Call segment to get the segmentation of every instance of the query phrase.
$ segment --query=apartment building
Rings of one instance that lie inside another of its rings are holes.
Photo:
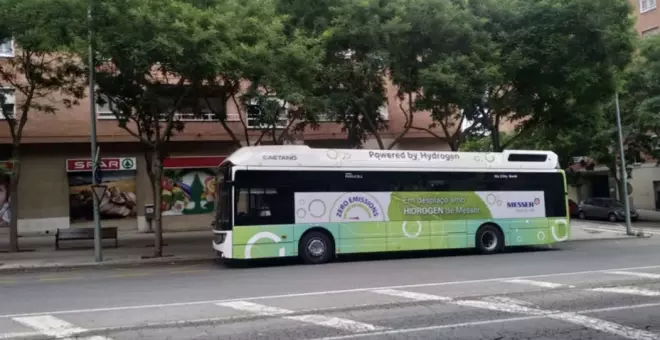
[[[89,185],[91,181],[91,162],[89,98],[85,98],[70,109],[58,103],[55,115],[32,111],[22,139],[21,163],[22,167],[19,189],[19,233],[37,233],[52,232],[56,229],[91,225],[92,197]],[[211,219],[209,215],[213,209],[214,169],[226,156],[236,149],[236,144],[220,123],[214,120],[212,113],[202,117],[186,114],[183,109],[178,115],[185,123],[185,130],[174,137],[168,157],[164,163],[166,174],[163,193],[164,229],[172,230],[207,228]],[[108,107],[97,106],[97,134],[102,157],[103,181],[110,187],[100,205],[104,226],[118,226],[122,230],[149,230],[144,214],[144,205],[153,202],[141,145],[135,138],[119,127],[116,119]],[[346,147],[346,138],[341,126],[332,122],[321,122],[319,129],[307,129],[301,135],[300,142],[315,147]],[[395,88],[389,84],[388,101],[381,113],[388,122],[389,128],[381,134],[387,144],[402,131],[406,118],[400,107]],[[423,131],[411,130],[396,148],[401,149],[450,150],[447,144]],[[230,101],[219,105],[226,105],[228,112],[228,125],[240,140],[246,140],[237,105]],[[11,139],[7,124],[0,122],[0,161],[9,159]],[[4,87],[3,91],[6,97],[4,112],[11,112],[23,99],[17,91]],[[248,127],[248,138],[255,141],[261,133],[259,127],[252,125],[255,113],[251,111],[242,117]],[[14,48],[12,42],[0,44],[0,58],[13,58]],[[417,114],[415,126],[428,127],[431,122],[429,114]],[[378,148],[374,139],[366,142],[365,148]],[[437,135],[444,135],[439,129]]]
[[[657,7],[657,0],[630,0],[631,3],[634,9],[634,13],[637,19],[636,29],[642,37],[660,33],[660,12]]]

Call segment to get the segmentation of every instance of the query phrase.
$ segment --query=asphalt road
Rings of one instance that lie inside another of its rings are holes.
[[[549,249],[522,249],[495,256],[481,256],[466,252],[349,258],[324,266],[305,266],[292,263],[270,263],[256,267],[234,268],[210,264],[182,267],[73,271],[43,274],[15,274],[0,276],[0,339],[192,339],[316,339],[606,339],[660,339],[660,235],[646,239],[571,242]]]

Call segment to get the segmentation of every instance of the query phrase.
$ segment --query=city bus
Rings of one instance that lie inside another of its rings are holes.
[[[484,254],[499,253],[506,247],[545,245],[568,240],[570,236],[566,180],[564,172],[559,168],[557,154],[547,151],[523,151],[511,150],[498,153],[335,149],[323,149],[294,145],[242,147],[220,164],[216,193],[216,211],[213,223],[213,247],[223,259],[259,259],[281,257],[299,257],[307,264],[326,263],[343,254],[473,248]]]

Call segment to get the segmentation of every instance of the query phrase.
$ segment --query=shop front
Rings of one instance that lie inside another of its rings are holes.
[[[137,225],[136,219],[138,210],[137,181],[137,159],[133,157],[119,157],[115,158],[104,158],[100,160],[99,183],[107,186],[107,190],[99,203],[99,212],[103,225],[119,227],[121,229],[135,229]],[[68,199],[69,203],[70,227],[83,227],[93,225],[93,193],[91,188],[92,180],[92,161],[88,159],[67,159],[66,167],[69,191]]]

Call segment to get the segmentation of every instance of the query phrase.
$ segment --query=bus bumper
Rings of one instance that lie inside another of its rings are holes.
[[[232,257],[232,231],[214,231],[213,244],[213,248],[220,254],[222,258],[226,258],[231,259]]]

